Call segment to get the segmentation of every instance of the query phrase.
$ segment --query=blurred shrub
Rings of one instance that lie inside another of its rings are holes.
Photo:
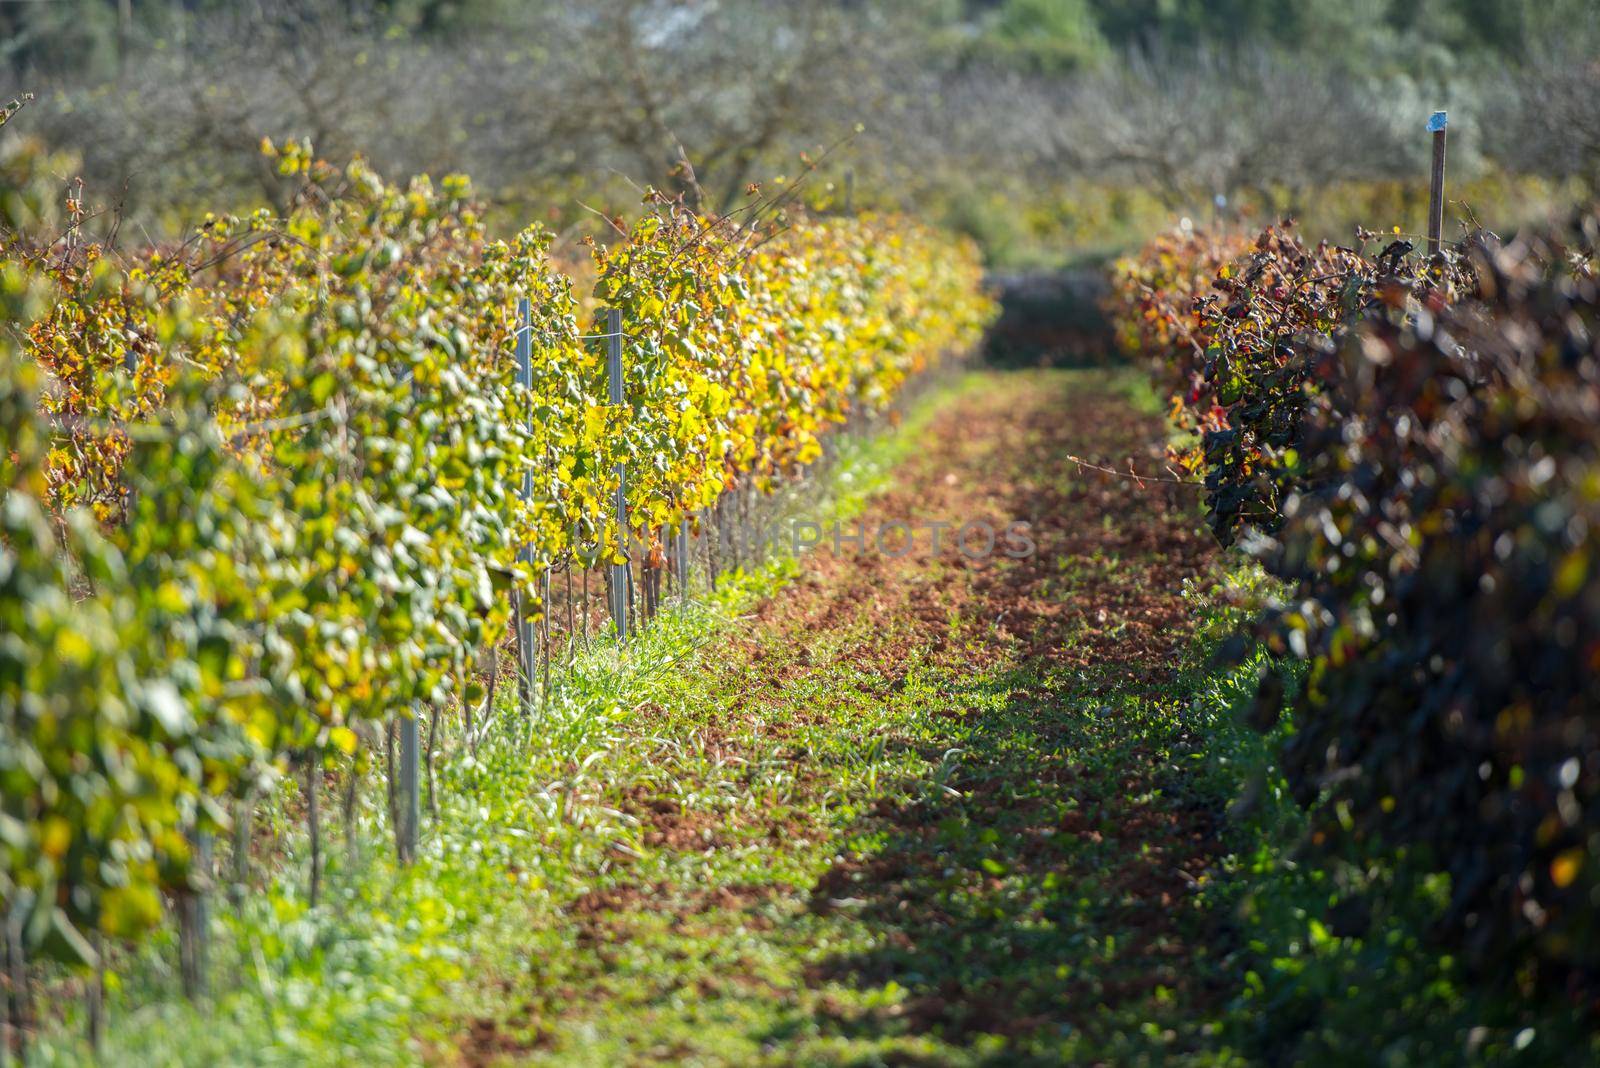
[[[1372,320],[1340,350],[1332,386],[1314,405],[1305,430],[1309,488],[1289,499],[1281,541],[1265,555],[1270,568],[1294,584],[1297,603],[1279,615],[1284,640],[1313,662],[1309,687],[1295,708],[1295,730],[1283,754],[1286,773],[1303,801],[1323,797],[1320,833],[1329,842],[1378,840],[1408,847],[1423,866],[1451,874],[1450,926],[1473,962],[1595,992],[1600,963],[1594,904],[1600,897],[1600,488],[1600,284],[1594,272],[1600,217],[1587,212],[1562,233],[1475,243],[1464,255],[1479,279],[1478,299]]]
[[[1282,768],[1299,801],[1313,808],[1313,842],[1358,861],[1382,847],[1407,860],[1402,870],[1449,875],[1445,931],[1471,964],[1535,987],[1561,988],[1587,1000],[1600,988],[1600,948],[1592,908],[1600,898],[1600,397],[1600,288],[1595,272],[1600,219],[1591,209],[1560,230],[1533,233],[1505,245],[1487,233],[1424,260],[1402,239],[1368,255],[1376,234],[1359,233],[1359,247],[1306,246],[1284,227],[1268,228],[1243,255],[1192,233],[1165,236],[1117,268],[1109,308],[1127,346],[1153,355],[1185,418],[1205,434],[1195,469],[1204,472],[1211,525],[1225,543],[1249,531],[1247,546],[1292,592],[1260,625],[1272,649],[1310,661],[1306,690],[1294,700]],[[1275,675],[1267,675],[1252,717],[1263,728],[1277,723],[1285,697]]]

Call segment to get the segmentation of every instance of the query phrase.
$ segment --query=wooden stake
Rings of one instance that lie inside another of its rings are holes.
[[[319,791],[320,769],[317,753],[307,755],[304,775],[307,809],[308,832],[310,847],[310,868],[308,892],[308,902],[313,909],[317,906],[320,894],[322,860],[321,853],[321,835],[319,805]]]
[[[205,892],[210,880],[211,837],[208,833],[191,831],[189,836],[194,857],[194,867],[200,874],[200,887],[185,890],[179,900],[180,973],[185,994],[190,1000],[198,1000],[205,996],[207,940],[209,921]],[[315,807],[311,811],[315,819]]]
[[[236,906],[242,901],[249,885],[250,871],[250,852],[255,800],[255,792],[253,788],[236,802],[233,841],[233,870],[230,898]]]
[[[541,577],[541,590],[542,610],[541,614],[542,648],[542,677],[540,693],[541,707],[548,708],[551,673],[552,640],[551,583],[550,571],[547,566]]]
[[[32,1023],[32,1007],[27,960],[23,937],[25,901],[13,900],[5,924],[6,959],[9,994],[6,1016],[8,1025],[6,1049],[15,1054],[18,1063],[25,1065],[29,1062],[29,1033]]]
[[[101,932],[97,929],[91,932],[91,943],[95,953],[93,972],[86,992],[88,1038],[91,1050],[98,1056],[104,1048],[106,971],[104,956],[104,941]]]
[[[400,822],[397,839],[399,861],[404,864],[412,863],[416,856],[420,823],[420,786],[419,782],[420,762],[420,707],[414,706],[410,715],[403,717],[400,724],[401,743],[400,762]]]
[[[346,771],[342,799],[342,826],[345,840],[346,868],[353,872],[359,859],[356,820],[359,780],[353,760]]]
[[[1428,121],[1427,128],[1432,134],[1432,163],[1430,199],[1428,225],[1428,251],[1430,256],[1440,252],[1443,227],[1447,124],[1447,111],[1435,111]]]
[[[439,704],[435,703],[430,706],[430,724],[423,756],[423,764],[426,780],[429,816],[436,824],[439,813],[434,772],[434,760],[441,717],[441,710]]]
[[[398,778],[395,755],[396,726],[391,718],[384,727],[384,776],[386,795],[386,810],[391,827],[398,831],[400,820]]]
[[[572,653],[576,633],[573,568],[577,565],[573,562],[568,564],[565,570],[565,588],[567,633],[566,638],[568,658],[570,660]]]
[[[680,603],[687,604],[689,597],[690,524],[687,517],[680,522],[680,530],[678,542],[678,557],[677,561],[678,571],[677,581]]]

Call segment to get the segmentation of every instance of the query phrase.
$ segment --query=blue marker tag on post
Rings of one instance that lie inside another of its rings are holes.
[[[1437,132],[1444,131],[1447,126],[1447,112],[1442,110],[1433,112],[1427,124],[1427,130],[1430,132]]]

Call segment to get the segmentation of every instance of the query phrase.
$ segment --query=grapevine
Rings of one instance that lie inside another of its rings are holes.
[[[4,333],[6,666],[0,677],[7,901],[30,908],[28,952],[87,961],[95,935],[134,937],[160,920],[159,893],[192,885],[194,834],[227,829],[232,805],[298,765],[367,764],[361,739],[418,709],[478,699],[475,659],[508,633],[512,590],[537,611],[540,576],[621,558],[746,483],[765,489],[819,455],[819,437],[854,409],[882,410],[909,376],[975,340],[991,313],[972,247],[898,217],[790,218],[785,228],[704,217],[657,195],[616,244],[595,248],[596,301],[624,313],[627,404],[607,404],[599,332],[539,227],[491,240],[465,177],[389,185],[361,161],[335,169],[292,143],[266,149],[300,190],[287,216],[211,217],[183,244],[124,256],[80,239],[81,194],[60,215],[14,159],[22,210],[6,218],[0,273],[14,330]],[[610,509],[618,463],[626,464],[630,530],[618,530]],[[532,387],[517,384],[513,354],[523,329],[533,356]],[[36,239],[52,225],[65,226],[67,241]]]

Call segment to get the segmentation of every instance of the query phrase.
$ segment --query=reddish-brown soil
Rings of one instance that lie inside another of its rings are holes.
[[[994,375],[942,405],[859,521],[868,530],[899,522],[915,530],[913,550],[902,555],[848,542],[807,553],[800,578],[757,607],[717,652],[708,700],[688,725],[711,764],[780,759],[794,780],[784,803],[768,812],[685,803],[649,785],[626,788],[612,802],[638,821],[644,850],[713,857],[743,847],[819,857],[811,885],[763,884],[743,868],[724,885],[669,885],[650,877],[582,895],[566,910],[606,972],[625,967],[616,952],[649,916],[671,915],[672,938],[697,939],[731,927],[790,942],[801,957],[788,981],[748,975],[739,956],[713,965],[704,997],[762,997],[826,1034],[859,1038],[926,1035],[956,1047],[988,1034],[1035,1052],[1074,1029],[1111,1043],[1119,1030],[1180,1013],[1195,1017],[1220,991],[1201,960],[1218,933],[1196,895],[1218,857],[1216,800],[1193,794],[1180,759],[1199,749],[1174,684],[1193,640],[1185,581],[1209,573],[1213,555],[1190,487],[1137,483],[1079,468],[1070,455],[1115,468],[1158,469],[1161,418],[1139,411],[1115,380],[1083,372]],[[823,701],[793,697],[822,680],[898,711],[875,741],[882,752],[910,754],[936,791],[916,779],[881,784],[876,798],[817,755],[851,723]],[[962,523],[982,523],[997,531],[1023,521],[1036,551],[1025,557],[963,555],[953,546]],[[803,943],[831,923],[872,948],[809,956]],[[842,823],[812,802],[859,792],[860,813]],[[852,997],[893,983],[908,994],[888,1007]],[[657,736],[674,729],[671,713],[645,708],[640,717]],[[917,711],[930,677],[941,687],[931,717]],[[594,1024],[592,993],[578,992],[573,1010]],[[655,1022],[662,1011],[650,993],[629,992]],[[940,552],[932,552],[930,524],[945,524]],[[668,959],[700,951],[669,946]]]

